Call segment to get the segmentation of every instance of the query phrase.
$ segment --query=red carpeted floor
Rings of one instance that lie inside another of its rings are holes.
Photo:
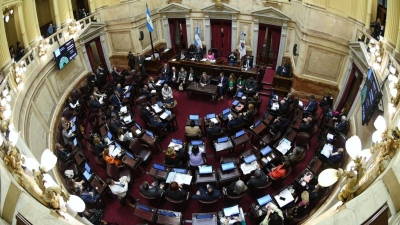
[[[177,119],[179,130],[169,133],[167,138],[162,141],[163,150],[165,150],[171,139],[176,138],[184,140],[184,127],[189,114],[198,114],[202,117],[209,113],[219,113],[224,109],[231,106],[232,100],[223,99],[213,104],[209,98],[197,96],[189,99],[185,92],[174,92],[174,98],[178,101],[177,110]],[[108,222],[117,223],[120,225],[129,224],[145,224],[145,221],[133,215],[133,208],[127,205],[121,206],[118,199],[112,202],[106,196],[103,201],[108,205],[105,209],[104,220]],[[316,146],[316,138],[314,137],[310,143],[310,151],[308,151],[304,159],[293,168],[293,172],[283,182],[282,186],[273,187],[274,189],[268,188],[266,194],[273,194],[283,186],[290,185],[299,174],[306,168],[313,156],[313,150]],[[152,182],[155,179],[146,174],[142,177],[135,177],[136,181],[132,186],[129,191],[135,198],[140,198],[140,203],[148,205],[147,200],[140,197],[139,193],[139,186],[144,180]],[[190,201],[190,206],[188,210],[182,212],[184,220],[191,220],[192,213],[201,212],[208,212],[208,210],[201,211],[196,200]],[[107,178],[105,170],[96,163],[92,155],[88,154],[92,166],[98,175],[104,180]],[[214,169],[219,168],[219,163],[214,159],[211,148],[207,141],[206,151],[207,155],[207,164],[212,165]],[[250,205],[256,201],[247,194],[242,200],[241,206],[246,213]],[[153,163],[162,163],[165,155],[163,151],[160,155],[153,154],[153,161],[147,165],[146,172],[150,169]],[[261,95],[262,103],[256,119],[260,118],[264,113],[266,109],[266,104],[269,98]],[[275,71],[267,68],[264,78],[264,82],[272,82]],[[136,112],[135,118],[138,123],[144,127],[146,126]],[[223,199],[220,199],[217,206],[219,212],[224,206]],[[167,202],[159,208],[173,210],[170,204]],[[251,225],[257,223],[246,216],[246,222]],[[192,185],[191,194],[197,192],[197,187]],[[233,156],[238,157],[243,148],[240,148]],[[258,140],[255,139],[252,145],[259,146]]]

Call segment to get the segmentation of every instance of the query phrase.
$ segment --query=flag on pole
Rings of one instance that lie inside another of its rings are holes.
[[[148,8],[147,3],[146,4],[146,13],[147,25],[149,32],[153,32],[153,26],[151,18],[150,12]]]
[[[202,48],[202,44],[200,36],[200,31],[199,26],[196,26],[195,36],[194,39],[194,43],[197,48],[199,45],[201,49]]]

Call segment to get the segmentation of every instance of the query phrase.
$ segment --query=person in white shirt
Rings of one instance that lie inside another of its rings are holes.
[[[164,88],[162,90],[162,95],[164,100],[169,98],[173,98],[172,90],[171,87],[170,87],[166,84],[164,84]]]
[[[120,200],[120,204],[123,205],[127,202],[126,201],[127,197],[132,204],[133,204],[140,200],[139,199],[135,199],[128,191],[128,182],[129,182],[127,178],[125,179],[121,179],[120,177],[120,181],[115,181],[111,178],[107,178],[106,182],[108,185],[110,189],[113,194],[117,195]]]
[[[239,55],[240,55],[240,59],[242,59],[242,57],[246,55],[246,48],[243,41],[241,41],[238,47]]]

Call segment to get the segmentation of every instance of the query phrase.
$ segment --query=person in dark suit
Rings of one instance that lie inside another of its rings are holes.
[[[174,167],[181,168],[183,167],[182,160],[182,159],[184,155],[184,150],[182,147],[179,151],[175,151],[173,147],[168,147],[168,149],[167,149],[164,161],[165,164],[170,165]]]
[[[95,149],[95,153],[97,156],[101,156],[103,152],[108,146],[102,142],[100,138],[99,137],[95,137],[93,140],[94,147]]]
[[[99,201],[100,197],[100,196],[96,191],[94,188],[93,191],[84,190],[83,191],[81,187],[76,187],[75,190],[75,194],[81,198],[84,202],[89,204],[93,204],[98,201]]]
[[[219,95],[218,100],[223,99],[223,93],[226,88],[227,88],[228,82],[228,78],[224,76],[224,73],[222,72],[220,72],[220,76],[218,78],[218,93]]]
[[[88,84],[93,85],[95,85],[97,81],[97,77],[96,74],[92,73],[90,74],[89,74],[87,78]]]
[[[209,75],[208,75],[204,72],[203,71],[202,75],[199,80],[200,85],[203,87],[210,84],[210,79],[211,79]]]
[[[303,118],[302,124],[300,126],[300,132],[304,132],[309,133],[311,132],[312,124],[311,125],[312,119],[312,117],[305,117],[307,118]]]
[[[206,128],[206,133],[209,134],[216,134],[220,133],[224,130],[226,129],[220,127],[219,125],[215,125],[215,123],[214,122],[210,122],[209,128]]]
[[[237,54],[235,50],[233,48],[232,50],[229,54],[227,58],[228,58],[228,65],[233,66],[233,65],[237,60]]]
[[[344,150],[343,148],[338,148],[334,146],[333,147],[332,151],[331,149],[330,152],[329,161],[334,164],[336,164],[343,158],[343,154]]]
[[[237,114],[242,117],[243,117],[243,119],[247,120],[251,119],[254,114],[254,106],[253,104],[249,104],[248,106],[248,110],[245,112]]]
[[[271,129],[270,132],[276,132],[281,131],[281,132],[283,131],[285,127],[284,126],[286,123],[287,119],[281,116],[278,116],[270,125]]]
[[[288,96],[284,98],[289,105],[293,104],[294,100],[294,97],[292,93],[290,92],[286,95]]]
[[[100,109],[101,105],[100,102],[95,99],[93,95],[90,95],[89,105],[91,109],[92,110],[94,111]]]
[[[286,100],[282,99],[279,103],[279,113],[278,111],[279,115],[283,116],[286,115],[287,115],[287,112],[288,114],[290,107],[289,109],[289,105]]]
[[[161,70],[161,75],[160,79],[166,80],[165,81],[166,83],[170,83],[171,79],[171,70],[168,65],[166,62]]]
[[[128,66],[129,66],[131,70],[135,70],[134,69],[135,62],[134,57],[131,51],[130,50],[127,57],[128,61]]]
[[[110,121],[111,130],[115,133],[116,133],[121,129],[125,131],[127,128],[125,124],[125,123],[120,120],[118,120],[117,115],[113,114],[112,113],[112,117]]]
[[[245,59],[244,57],[243,64],[243,69],[247,70],[249,70],[247,71],[252,70],[253,66],[253,58],[249,55],[247,55]]]
[[[335,133],[345,133],[346,130],[348,126],[348,122],[346,120],[346,116],[342,116],[341,118],[341,122],[339,123],[335,123],[335,125],[334,129]]]
[[[234,97],[240,92],[244,92],[245,90],[246,81],[243,77],[243,75],[240,75],[236,82],[236,95],[235,93]]]
[[[150,120],[150,124],[159,128],[160,129],[164,129],[168,127],[168,123],[166,123],[162,122],[158,115],[157,114],[153,116]]]
[[[148,197],[160,197],[162,196],[164,192],[163,188],[165,184],[156,179],[152,184],[150,184],[146,181],[143,182],[140,186],[140,192],[144,195]]]
[[[197,82],[199,79],[197,73],[192,69],[194,68],[190,67],[189,72],[187,76],[186,82],[184,83],[184,87],[185,91],[186,89],[190,84],[192,81]]]
[[[71,159],[72,159],[73,155],[71,152],[70,152],[60,144],[58,143],[56,143],[55,146],[57,150],[57,156],[61,161],[65,162]]]
[[[115,89],[117,92],[118,90],[118,92],[120,96],[124,96],[125,92],[123,88],[122,88],[120,83],[117,83],[117,85]]]
[[[311,95],[308,103],[307,106],[304,107],[304,114],[307,115],[311,115],[315,114],[316,110],[317,112],[318,107],[317,103],[315,99],[315,96],[313,95]]]
[[[115,110],[120,111],[120,110],[122,106],[120,99],[120,95],[118,91],[116,90],[114,90],[114,94],[111,97],[111,104],[114,106]]]
[[[145,104],[147,103],[142,103],[140,110],[140,114],[146,118],[148,122],[149,120],[150,122],[151,117],[152,119],[154,115],[154,112],[150,111],[150,108]]]
[[[206,190],[203,186],[199,186],[199,190],[197,191],[195,195],[192,196],[192,199],[197,199],[207,201],[212,201],[217,199],[220,198],[221,194],[219,190],[215,189],[210,185],[209,184]]]
[[[330,109],[332,108],[333,100],[332,94],[330,92],[325,96],[324,96],[319,105],[321,107],[328,107]]]
[[[141,95],[143,95],[147,97],[145,98],[149,101],[151,100],[152,94],[151,96],[151,91],[148,87],[148,85],[144,85],[142,91],[141,90]]]
[[[259,90],[263,89],[262,88],[262,83],[265,73],[265,65],[264,67],[263,65],[259,67],[257,74],[257,81],[259,86]]]
[[[112,72],[113,80],[116,81],[120,80],[123,76],[121,73],[121,72],[118,71],[116,67],[114,67]]]
[[[266,185],[268,181],[266,174],[261,170],[259,165],[257,163],[256,170],[254,172],[254,176],[251,176],[248,182],[247,181],[247,186],[252,187],[260,187]]]
[[[229,128],[233,126],[238,126],[243,123],[243,118],[240,116],[235,117],[237,118],[230,117],[228,123],[227,122],[227,127]]]
[[[187,193],[187,191],[183,190],[181,185],[174,181],[175,182],[171,182],[167,190],[166,191],[167,196],[175,200],[182,200],[186,199]]]
[[[145,73],[144,60],[144,58],[141,54],[137,53],[136,63],[138,64],[139,70],[140,72]]]
[[[256,93],[257,86],[257,82],[255,81],[253,77],[251,77],[246,81],[244,93],[245,94],[247,95]]]

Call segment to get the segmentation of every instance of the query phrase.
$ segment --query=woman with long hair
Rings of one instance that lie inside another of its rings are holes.
[[[227,95],[228,99],[232,99],[235,93],[236,81],[235,75],[233,73],[231,74],[230,75],[228,79],[228,84]]]
[[[199,166],[203,164],[204,163],[202,155],[202,151],[201,153],[198,145],[194,145],[191,150],[190,152],[189,150],[189,156],[190,160],[189,162],[191,166]]]

